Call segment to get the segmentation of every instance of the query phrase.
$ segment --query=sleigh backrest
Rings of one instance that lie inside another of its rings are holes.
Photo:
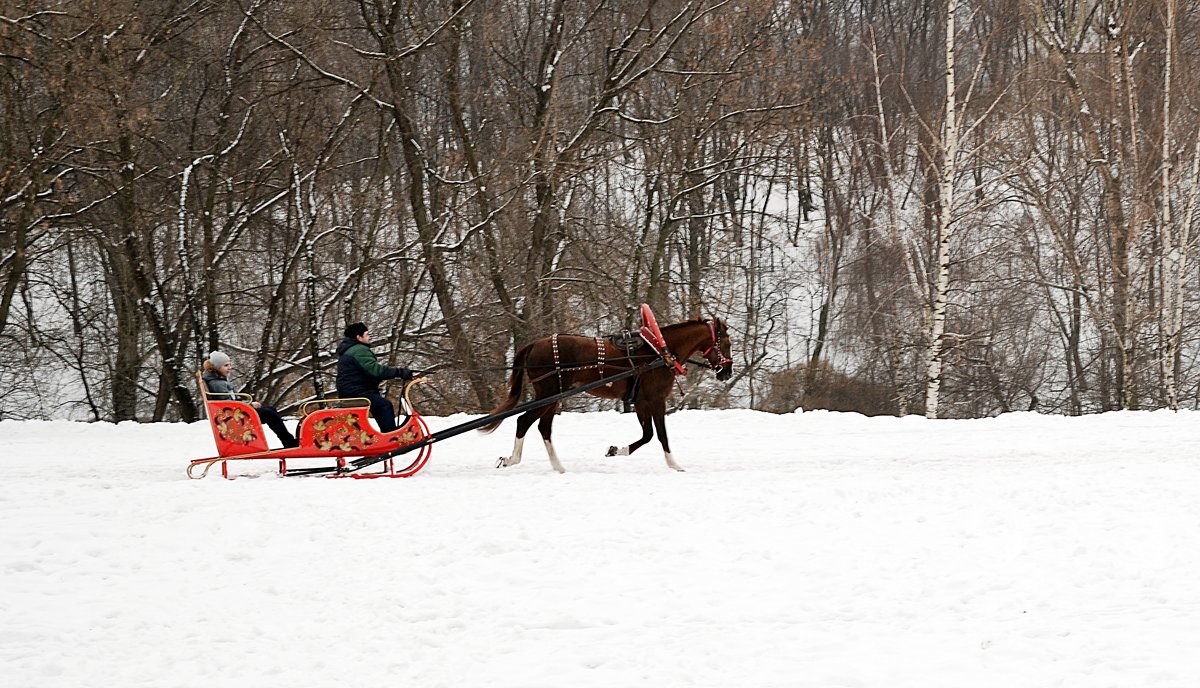
[[[246,394],[209,394],[201,372],[197,371],[196,376],[203,403],[210,424],[219,457],[234,456],[264,451],[269,449],[257,411],[250,404],[252,397]]]

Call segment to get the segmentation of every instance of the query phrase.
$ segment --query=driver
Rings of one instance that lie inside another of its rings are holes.
[[[355,322],[345,327],[343,340],[337,347],[336,352],[339,356],[337,365],[336,390],[340,398],[363,397],[370,400],[370,411],[377,423],[381,432],[387,433],[396,430],[394,405],[379,391],[379,381],[397,378],[407,381],[414,377],[414,371],[406,368],[385,366],[379,362],[371,348],[371,337],[367,326],[361,322]]]

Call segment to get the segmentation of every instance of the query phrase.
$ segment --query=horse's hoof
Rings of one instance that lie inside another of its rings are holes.
[[[507,467],[508,465],[507,461],[507,457],[500,457],[496,465],[496,469]]]
[[[618,449],[616,446],[610,446],[606,453],[605,457],[612,457],[617,455]]]

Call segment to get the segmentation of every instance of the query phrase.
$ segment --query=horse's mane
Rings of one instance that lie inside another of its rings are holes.
[[[698,324],[707,324],[712,319],[708,318],[695,318],[684,322],[674,323],[660,327],[663,330],[675,329]]]

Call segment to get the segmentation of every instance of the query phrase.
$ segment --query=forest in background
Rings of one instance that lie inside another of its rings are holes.
[[[726,384],[696,370],[678,404],[790,411],[798,407],[971,418],[1018,410],[1069,413],[1200,406],[1200,266],[1193,251],[1200,171],[1200,2],[1189,0],[799,0],[614,1],[610,0],[8,0],[0,10],[0,382],[0,417],[158,421],[201,417],[193,374],[209,350],[224,349],[236,360],[234,383],[283,409],[332,392],[334,347],[346,322],[366,320],[389,364],[444,369],[422,408],[439,413],[490,409],[514,349],[552,331],[600,335],[635,325],[637,304],[649,302],[661,323],[716,315],[730,322],[736,375]]]

